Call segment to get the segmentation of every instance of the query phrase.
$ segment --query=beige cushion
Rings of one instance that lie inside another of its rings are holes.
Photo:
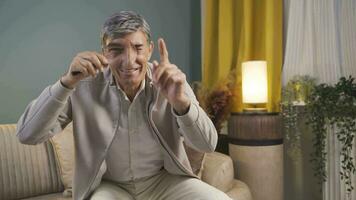
[[[53,155],[53,148],[48,142],[36,145],[27,145],[21,144],[16,136],[16,124],[4,124],[0,126],[0,199],[22,199],[28,197],[62,191],[63,187],[57,172],[55,159]]]
[[[72,124],[70,123],[63,131],[62,133],[57,134],[53,137],[50,140],[54,148],[55,155],[57,162],[59,165],[60,177],[65,188],[65,190],[63,194],[66,196],[70,196],[71,191],[72,187],[72,183],[74,168],[74,142],[73,137]]]
[[[238,180],[234,179],[234,172],[232,159],[228,156],[217,152],[216,152],[206,154],[202,171],[202,180],[207,183],[219,189],[224,192],[230,197],[234,200],[252,200],[252,196],[249,187],[244,183]]]
[[[212,152],[214,153],[206,153],[202,173],[202,180],[210,185],[214,186],[215,187],[224,192],[227,192],[232,186],[232,182],[234,179],[234,173],[233,164],[231,159],[229,156],[216,152]]]

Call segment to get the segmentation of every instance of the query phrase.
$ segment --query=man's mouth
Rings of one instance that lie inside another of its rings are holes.
[[[141,67],[137,67],[137,68],[121,69],[123,68],[119,69],[120,72],[126,75],[130,75],[141,69]]]

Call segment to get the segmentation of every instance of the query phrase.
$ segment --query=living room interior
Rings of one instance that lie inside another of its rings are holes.
[[[116,11],[132,10],[143,15],[150,24],[155,48],[151,61],[159,59],[157,39],[162,37],[167,44],[170,58],[185,74],[201,106],[212,120],[218,133],[218,142],[215,152],[196,155],[192,152],[186,152],[196,157],[191,163],[198,162],[197,174],[205,182],[219,189],[235,200],[356,200],[355,177],[356,88],[356,0],[152,0],[148,1],[134,0],[105,0],[51,1],[35,0],[27,1],[1,0],[0,5],[0,87],[1,94],[0,101],[0,200],[25,199],[71,199],[74,161],[73,134],[71,125],[45,143],[33,146],[21,144],[16,137],[16,124],[29,102],[37,97],[44,88],[58,80],[68,68],[71,60],[78,52],[86,50],[101,52],[100,39],[100,28],[105,18]]]

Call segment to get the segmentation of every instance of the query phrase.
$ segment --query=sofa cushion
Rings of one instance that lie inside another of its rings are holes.
[[[229,156],[216,152],[211,153],[207,153],[205,156],[204,165],[202,172],[202,180],[207,183],[213,186],[226,193],[230,197],[234,200],[252,200],[252,196],[249,187],[244,183],[238,180],[234,179],[234,173],[232,160]]]
[[[232,160],[229,156],[216,152],[212,152],[214,153],[207,153],[205,157],[204,166],[202,172],[202,180],[224,192],[227,192],[230,188],[231,190],[232,185],[231,185],[234,178],[234,172]]]
[[[72,187],[72,183],[74,168],[74,144],[72,127],[72,123],[71,123],[67,125],[67,127],[59,134],[57,134],[49,140],[52,144],[54,149],[56,159],[59,166],[60,177],[65,188],[64,194],[67,194],[68,197],[68,193],[71,193]]]
[[[53,154],[53,150],[49,142],[33,146],[21,144],[16,136],[16,124],[11,124],[9,125],[0,125],[0,199],[4,199],[9,200],[14,199],[18,199],[61,191],[64,190],[58,175],[55,160]]]

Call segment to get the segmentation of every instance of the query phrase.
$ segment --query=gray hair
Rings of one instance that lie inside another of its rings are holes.
[[[132,11],[120,11],[122,12],[115,13],[106,19],[103,26],[101,30],[101,41],[102,47],[104,47],[107,39],[112,38],[110,39],[122,37],[130,33],[136,32],[136,31],[140,30],[144,32],[146,35],[148,43],[149,41],[150,43],[151,39],[150,27],[144,18],[140,15]]]

